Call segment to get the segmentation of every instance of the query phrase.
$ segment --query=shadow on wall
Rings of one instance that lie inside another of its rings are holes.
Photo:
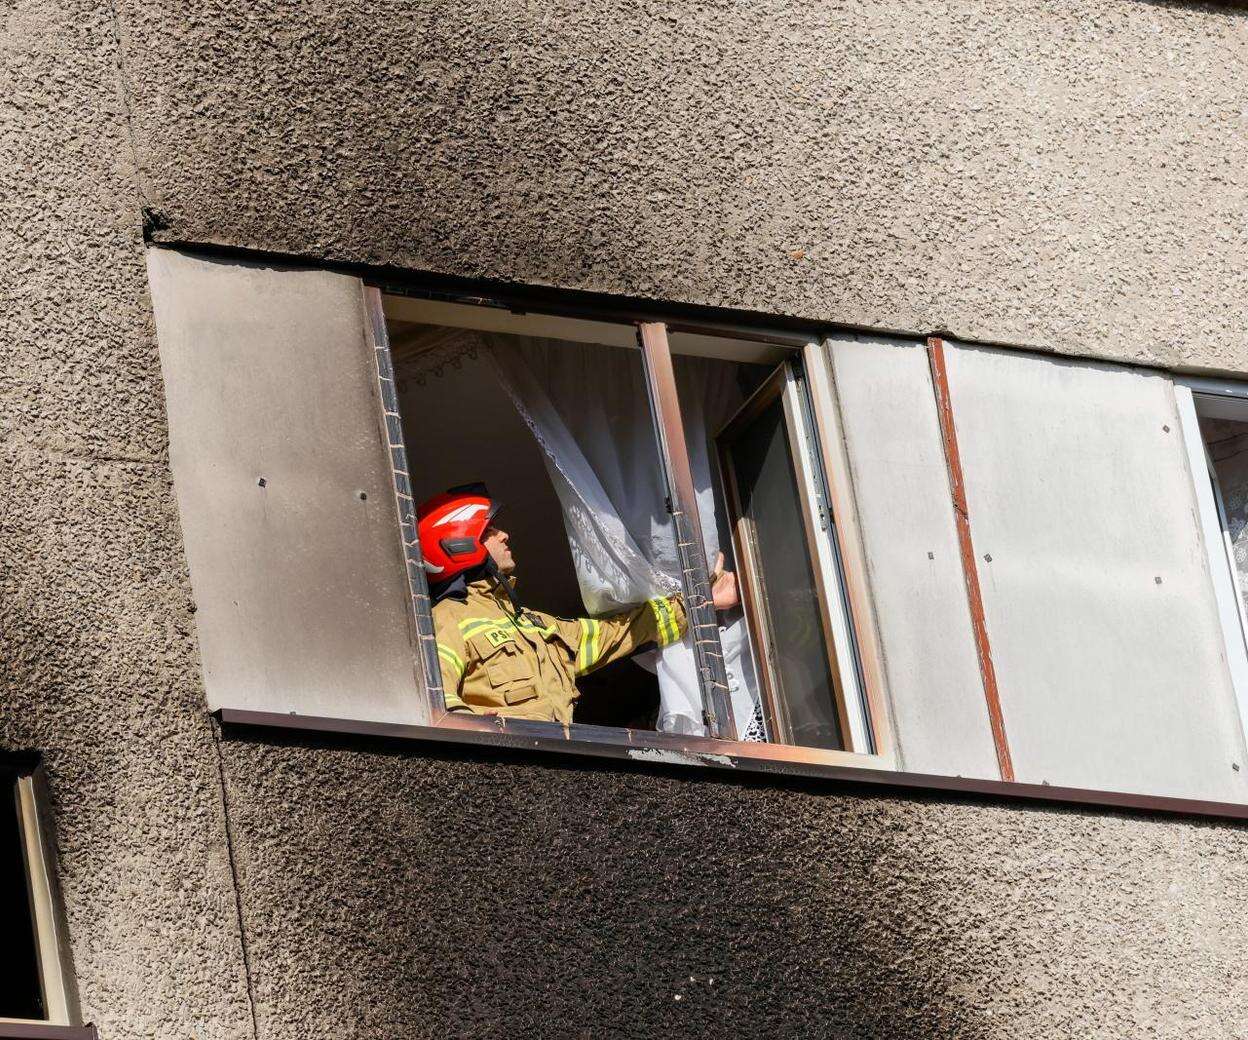
[[[1186,10],[1206,14],[1224,16],[1241,16],[1248,15],[1248,0],[1226,0],[1222,2],[1206,0],[1134,0],[1141,5],[1166,9]]]
[[[983,941],[995,908],[977,900],[948,898],[958,883],[904,821],[923,806],[679,778],[672,775],[518,758],[494,760],[230,742],[225,747],[250,963],[262,1035],[335,1035],[346,1021],[358,1037],[417,1036],[681,1037],[686,1036],[934,1038],[996,1036],[972,982],[997,955]]]

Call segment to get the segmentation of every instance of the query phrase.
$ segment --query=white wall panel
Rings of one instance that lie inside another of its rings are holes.
[[[169,421],[171,462],[195,600],[200,645],[209,706],[393,721],[424,722],[425,709],[409,640],[406,581],[387,455],[380,439],[370,351],[365,341],[362,297],[359,279],[329,273],[211,260],[155,248],[148,257]]]
[[[876,612],[901,768],[912,771],[989,778],[999,778],[972,633],[945,463],[926,352],[922,344],[878,338],[845,337],[829,343]]]
[[[1124,367],[1057,360],[1014,352],[949,345],[948,357],[951,392],[966,480],[969,509],[1005,722],[1018,780],[1240,802],[1247,796],[1244,750],[1171,384],[1165,376]]]

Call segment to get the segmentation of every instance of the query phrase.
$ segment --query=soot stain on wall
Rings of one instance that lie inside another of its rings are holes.
[[[1248,870],[1229,861],[1244,845],[1238,829],[1151,819],[829,794],[809,784],[771,785],[689,779],[673,772],[550,762],[258,743],[239,738],[224,744],[246,911],[245,930],[261,1005],[274,1027],[319,1033],[348,1018],[366,1035],[619,1036],[783,1035],[908,1038],[1070,1035],[1068,1029],[1129,1037],[1144,1027],[1168,1036],[1216,1022],[1201,993],[1226,970],[1217,958],[1191,952],[1192,915],[1219,908],[1200,927],[1206,954],[1232,939],[1245,914],[1233,894],[1248,891]],[[1207,884],[1189,873],[1198,858],[1209,864]],[[1163,948],[1183,963],[1171,976]]]
[[[222,243],[302,255],[723,306],[907,332],[947,329],[956,336],[1126,361],[1241,370],[1248,233],[1237,216],[1248,184],[1248,138],[1242,133],[1240,68],[1248,54],[1245,12],[1229,5],[1072,0],[1008,6],[914,0],[882,4],[680,2],[540,5],[510,2],[302,4],[297,19],[282,0],[211,7],[190,19],[182,3],[121,0],[140,157],[169,241]]]

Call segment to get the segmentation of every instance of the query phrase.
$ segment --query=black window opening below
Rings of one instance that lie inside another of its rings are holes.
[[[3,928],[6,966],[0,973],[0,1019],[47,1020],[47,1008],[41,983],[31,888],[19,803],[18,777],[14,773],[0,771],[0,889],[3,901],[0,917],[5,923]]]

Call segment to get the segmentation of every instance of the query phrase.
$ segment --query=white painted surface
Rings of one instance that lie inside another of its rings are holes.
[[[197,624],[209,706],[412,723],[426,721],[409,639],[406,582],[387,458],[380,437],[359,280],[329,273],[190,258],[170,250],[152,249],[148,261],[168,410],[171,462],[195,600]]]
[[[950,344],[948,354],[951,391],[966,479],[969,509],[1007,733],[1019,781],[1243,802],[1247,794],[1244,749],[1187,458],[1170,380],[1152,372]]]
[[[868,337],[842,337],[829,342],[846,443],[854,483],[893,716],[899,768],[909,771],[999,779],[971,627],[945,462],[926,351],[922,344]]]

